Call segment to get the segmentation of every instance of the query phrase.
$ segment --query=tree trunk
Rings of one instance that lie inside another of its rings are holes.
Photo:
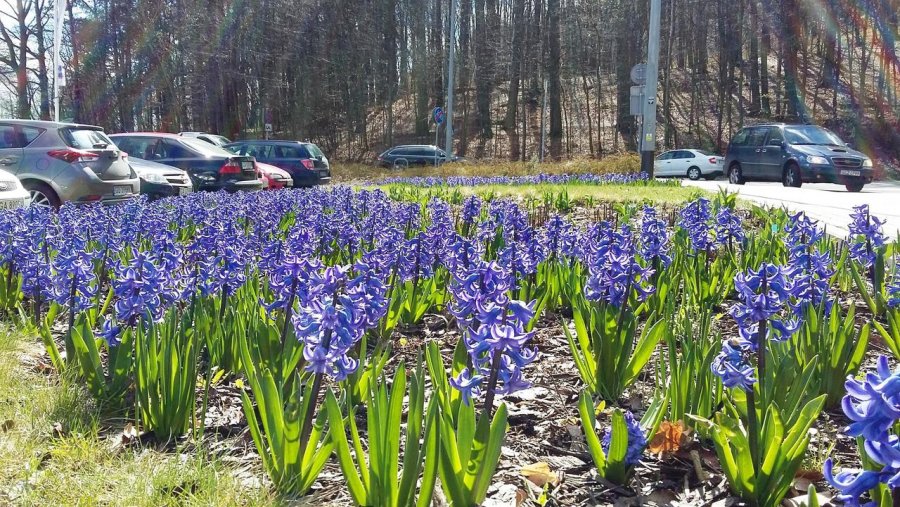
[[[562,123],[560,70],[560,51],[559,0],[548,0],[547,5],[548,39],[548,51],[547,74],[548,78],[549,124],[550,155],[555,160],[559,160],[561,156],[561,145],[563,133]]]
[[[524,21],[525,5],[525,0],[515,0],[512,21],[514,31],[511,50],[512,58],[510,69],[510,81],[507,102],[507,108],[504,120],[504,129],[509,139],[510,152],[509,159],[513,161],[519,160],[520,156],[517,126],[519,90],[522,72],[523,60],[522,56],[525,50],[524,41],[526,25]]]
[[[26,3],[21,0],[16,0],[16,10],[18,29],[18,64],[15,69],[16,73],[17,113],[19,119],[31,119],[31,110],[28,89],[28,80],[27,76],[28,68],[27,64],[28,56],[28,46],[30,42],[30,32],[28,24],[29,13],[31,5],[31,0]]]
[[[806,121],[805,107],[802,102],[801,93],[798,87],[799,68],[798,61],[799,44],[797,40],[799,28],[799,6],[796,0],[782,0],[783,15],[782,20],[782,53],[784,57],[785,91],[787,102],[787,117],[795,118],[802,122]]]
[[[491,54],[493,50],[489,45],[490,39],[489,15],[487,11],[486,0],[475,0],[475,63],[476,97],[477,108],[476,119],[479,135],[483,140],[493,138],[491,116],[491,95],[493,87],[492,60]]]
[[[748,110],[749,116],[758,116],[762,109],[760,89],[760,70],[759,37],[759,25],[757,0],[749,0],[750,33],[749,34],[750,43],[749,54],[749,74],[750,104]]]
[[[31,56],[36,58],[38,65],[38,69],[37,73],[39,94],[39,116],[41,120],[51,120],[50,100],[51,101],[48,71],[47,65],[46,30],[46,23],[48,19],[46,7],[46,0],[36,0],[34,4],[35,34],[37,41],[37,52]]]

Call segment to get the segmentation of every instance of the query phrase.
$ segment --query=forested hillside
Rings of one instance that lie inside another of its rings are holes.
[[[74,0],[68,6],[63,50],[70,85],[63,90],[63,116],[113,130],[207,130],[235,138],[258,136],[264,123],[272,123],[278,137],[311,138],[337,158],[365,160],[387,145],[407,141],[435,142],[430,110],[444,103],[450,0]],[[899,0],[664,0],[658,128],[665,146],[697,146],[719,150],[740,125],[769,118],[819,122],[831,127],[882,159],[899,156],[900,74],[897,43]],[[628,113],[629,69],[644,58],[649,0],[458,0],[456,151],[473,158],[534,159],[544,129],[548,157],[593,157],[633,148],[639,127]],[[47,71],[52,43],[51,0],[16,0],[3,6],[3,39],[0,43],[0,73],[15,102],[4,105],[3,115],[49,117],[51,100]]]

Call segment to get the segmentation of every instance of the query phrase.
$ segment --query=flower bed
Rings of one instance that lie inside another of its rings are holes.
[[[733,195],[690,202],[672,215],[648,207],[622,206],[607,220],[577,226],[565,216],[472,195],[454,205],[432,195],[427,203],[393,200],[382,191],[335,189],[242,194],[199,194],[151,203],[138,201],[114,207],[64,207],[58,214],[37,210],[0,211],[0,309],[7,320],[29,319],[39,328],[53,366],[82,383],[103,405],[132,414],[135,426],[160,441],[203,440],[214,380],[224,376],[239,385],[244,421],[271,487],[282,494],[307,495],[325,466],[341,470],[340,495],[360,505],[426,505],[436,492],[453,505],[479,505],[501,494],[500,483],[518,485],[526,496],[547,496],[562,504],[584,501],[591,488],[557,479],[517,481],[514,473],[533,460],[553,461],[556,469],[588,470],[596,483],[617,485],[603,494],[606,499],[669,489],[671,469],[681,470],[680,492],[704,488],[714,497],[727,491],[754,505],[773,505],[801,490],[795,485],[813,435],[845,395],[843,380],[864,365],[873,333],[900,356],[900,321],[890,259],[895,248],[880,233],[880,222],[861,207],[853,216],[849,241],[829,240],[810,219],[755,209],[751,214],[735,210]],[[845,407],[852,436],[864,436],[867,472],[858,475],[825,467],[827,483],[851,498],[890,496],[895,474],[893,423],[900,412],[887,359],[879,361],[878,376],[850,383]],[[553,418],[529,410],[529,400]]]

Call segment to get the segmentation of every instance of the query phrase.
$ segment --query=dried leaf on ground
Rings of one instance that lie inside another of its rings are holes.
[[[551,470],[547,462],[537,462],[525,466],[520,470],[521,475],[539,487],[543,487],[548,484],[555,486],[559,484],[559,476]]]

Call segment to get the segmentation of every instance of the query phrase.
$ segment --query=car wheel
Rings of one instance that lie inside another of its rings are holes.
[[[58,209],[61,204],[60,200],[56,193],[47,185],[40,182],[27,181],[23,183],[23,187],[29,192],[31,199],[32,206],[54,209]]]
[[[865,184],[864,182],[851,182],[853,183],[849,183],[845,184],[845,188],[846,188],[848,192],[855,192],[853,193],[859,192],[862,190]]]
[[[802,179],[799,166],[795,163],[790,163],[783,172],[783,186],[797,188],[801,187],[802,183]]]
[[[745,183],[745,179],[743,177],[741,168],[738,163],[734,163],[729,167],[728,172],[728,179],[730,184],[738,185],[742,185]]]
[[[407,169],[409,165],[409,162],[405,159],[398,159],[394,161],[393,166],[394,169],[397,170]]]
[[[701,178],[702,174],[699,168],[697,167],[692,167],[688,169],[687,176],[690,180],[695,181],[699,180]]]

